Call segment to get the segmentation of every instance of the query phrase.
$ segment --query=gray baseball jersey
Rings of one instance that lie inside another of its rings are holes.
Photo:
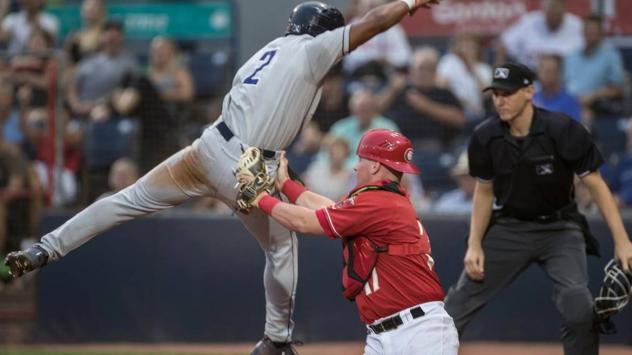
[[[238,137],[246,144],[272,150],[284,149],[296,136],[300,131],[302,126],[311,119],[320,99],[320,86],[323,78],[331,68],[335,64],[349,51],[349,35],[350,25],[312,37],[308,35],[280,37],[267,44],[246,62],[238,71],[234,79],[232,89],[226,96],[223,103],[222,118],[234,133]]]

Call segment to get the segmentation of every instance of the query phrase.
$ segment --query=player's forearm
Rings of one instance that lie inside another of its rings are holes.
[[[333,205],[335,202],[322,195],[309,191],[302,185],[291,179],[287,179],[282,183],[281,192],[288,198],[291,203],[314,210]]]
[[[323,208],[335,204],[335,202],[324,196],[323,196],[311,191],[305,190],[299,197],[296,201],[296,205],[302,206],[312,210]]]
[[[395,1],[375,8],[370,11],[359,21],[351,26],[349,38],[349,49],[353,50],[376,35],[387,30],[391,27],[398,23],[408,14],[410,10],[407,4],[402,1]]]
[[[320,224],[316,215],[315,211],[304,207],[282,202],[266,194],[257,203],[257,205],[262,211],[270,216],[284,227],[297,232],[307,234],[315,234],[322,235],[325,233]]]
[[[608,187],[603,179],[597,172],[593,172],[581,179],[589,190],[595,202],[599,208],[610,229],[615,246],[617,245],[628,242],[629,238],[624,226],[618,209],[615,201]]]
[[[477,182],[473,198],[472,212],[468,242],[468,245],[480,245],[484,236],[486,230],[489,224],[492,212],[493,194],[493,183],[485,183]]]

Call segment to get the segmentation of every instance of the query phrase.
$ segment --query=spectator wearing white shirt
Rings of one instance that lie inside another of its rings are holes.
[[[21,11],[17,13],[12,13],[7,15],[2,22],[0,33],[0,42],[7,43],[7,49],[9,53],[16,54],[24,51],[34,29],[40,29],[56,38],[59,28],[59,23],[56,17],[43,11],[45,4],[45,0],[20,0]]]
[[[485,116],[483,89],[491,84],[492,76],[492,70],[491,66],[481,60],[479,38],[472,33],[460,32],[454,36],[450,52],[444,55],[438,63],[437,72],[437,81],[439,86],[449,88],[452,92],[459,100],[465,112],[466,118],[472,122]]]
[[[370,40],[357,48],[343,59],[343,69],[346,74],[351,74],[357,69],[370,62],[375,61],[397,68],[403,68],[407,67],[412,51],[405,32],[400,25],[395,25],[388,30],[374,37]],[[360,0],[358,4],[358,13],[355,19],[359,19],[370,10],[389,1],[386,0]],[[355,22],[352,18],[351,23]]]
[[[516,23],[503,32],[500,39],[500,45],[497,52],[497,63],[505,62],[507,54],[515,60],[535,69],[537,65],[538,56],[542,54],[556,54],[562,57],[582,49],[584,44],[582,19],[566,11],[565,0],[542,0],[542,9],[524,14]]]

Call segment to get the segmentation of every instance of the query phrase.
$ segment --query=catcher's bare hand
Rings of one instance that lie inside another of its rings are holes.
[[[259,148],[253,147],[249,147],[242,153],[234,171],[234,175],[237,181],[236,187],[238,191],[236,203],[238,211],[248,214],[252,208],[255,207],[259,197],[264,193],[269,193],[274,185],[274,180],[270,175],[264,160],[262,152]]]
[[[279,164],[275,181],[275,185],[278,191],[281,191],[284,183],[290,178],[288,170],[288,161],[286,157],[286,152],[282,151],[279,158]]]
[[[627,239],[622,243],[615,245],[615,259],[619,261],[624,272],[628,273],[632,273],[632,242]]]
[[[484,279],[484,252],[480,244],[475,246],[468,246],[465,256],[464,261],[464,266],[466,274],[473,280],[480,281]]]

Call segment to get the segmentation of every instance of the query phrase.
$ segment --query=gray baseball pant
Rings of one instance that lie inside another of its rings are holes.
[[[190,146],[178,152],[160,164],[141,178],[134,184],[115,194],[93,203],[58,228],[42,237],[40,244],[49,254],[52,260],[58,259],[87,242],[98,234],[124,222],[175,206],[193,197],[206,196],[215,197],[234,208],[236,198],[235,179],[232,172],[244,146],[235,136],[227,143],[214,126],[206,129],[201,138],[197,140]],[[292,318],[297,281],[298,268],[297,255],[297,240],[295,234],[289,231],[260,211],[256,209],[247,215],[236,213],[250,233],[254,235],[265,254],[266,260],[263,278],[266,298],[266,313],[265,334],[274,341],[283,342],[290,341],[294,325]],[[272,172],[276,172],[277,162],[275,158],[266,162]]]

